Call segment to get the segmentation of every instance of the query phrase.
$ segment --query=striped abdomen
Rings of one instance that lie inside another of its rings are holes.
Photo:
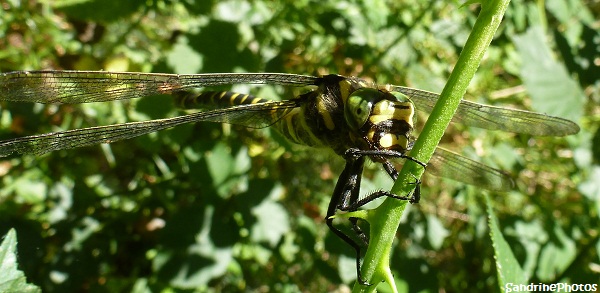
[[[275,128],[283,135],[292,142],[312,146],[329,146],[322,141],[306,123],[307,119],[304,114],[304,110],[305,106],[303,102],[297,99],[281,101],[276,101],[259,98],[251,95],[225,91],[221,92],[208,92],[198,93],[182,92],[175,94],[176,103],[180,108],[191,109],[197,108],[204,109],[232,109],[223,118],[221,122],[229,123],[251,127],[260,127],[271,126]],[[248,107],[236,107],[236,106],[248,105]],[[236,117],[232,120],[228,117]]]

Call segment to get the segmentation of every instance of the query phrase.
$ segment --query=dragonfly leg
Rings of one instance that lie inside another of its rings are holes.
[[[366,156],[379,156],[383,158],[382,166],[394,181],[397,180],[398,174],[399,174],[395,167],[390,163],[387,157],[402,158],[410,160],[420,165],[425,169],[428,165],[414,158],[397,151],[387,150],[363,150],[355,148],[350,148],[345,153],[346,158],[358,158]],[[381,191],[376,192],[358,201],[353,201],[352,205],[355,210],[375,199],[384,196],[386,196],[402,200],[408,200],[409,202],[414,204],[420,202],[421,189],[420,191],[421,180],[412,175],[415,177],[415,182],[411,183],[416,185],[414,191],[410,194],[406,196],[399,196],[389,192]]]
[[[420,199],[421,191],[420,187],[422,182],[420,179],[415,176],[411,174],[415,180],[414,182],[408,184],[412,184],[416,185],[413,194],[412,192],[412,197],[408,197],[408,201],[412,204],[414,204],[419,203]],[[397,180],[399,174],[395,167],[386,159],[382,164],[387,173],[389,174],[391,178],[395,181]],[[399,197],[393,194],[389,197],[397,198],[402,200],[406,200],[405,197]]]
[[[348,207],[352,206],[352,202],[357,201],[359,194],[360,184],[363,167],[365,160],[363,156],[358,158],[347,158],[345,167],[339,178],[333,193],[328,209],[326,217],[326,222],[331,231],[351,246],[355,250],[356,254],[357,280],[361,285],[370,286],[370,284],[363,279],[360,269],[361,267],[361,246],[355,240],[333,225],[333,217],[338,209],[345,211],[349,211]],[[368,243],[368,237],[357,224],[358,218],[350,218],[353,231],[357,234],[358,238],[366,244]]]
[[[420,199],[421,191],[420,186],[422,181],[415,177],[415,182],[409,183],[416,185],[414,191],[409,194],[410,195],[404,196],[399,196],[390,192],[384,191],[378,191],[374,192],[363,198],[353,203],[349,206],[345,208],[349,211],[356,211],[361,207],[378,198],[383,196],[390,197],[395,199],[404,200],[408,201],[413,204],[418,203]]]
[[[345,158],[352,157],[356,158],[364,156],[377,156],[384,157],[401,158],[405,159],[410,160],[420,165],[424,168],[426,168],[427,164],[420,161],[416,159],[401,152],[390,150],[363,150],[356,148],[350,148],[344,153]]]
[[[415,185],[414,192],[413,190],[412,196],[409,200],[409,201],[411,204],[415,204],[419,203],[421,195],[421,185],[422,181],[420,179],[413,175],[415,182],[409,183]]]
[[[349,149],[345,154],[346,164],[344,169],[339,178],[335,188],[327,211],[326,222],[331,231],[351,246],[356,252],[357,279],[361,285],[371,285],[363,279],[360,269],[361,265],[361,247],[359,243],[351,237],[333,225],[333,217],[337,210],[350,212],[358,210],[361,207],[377,198],[384,196],[390,197],[402,200],[407,200],[412,203],[418,202],[420,195],[420,181],[416,177],[414,183],[416,187],[412,193],[406,196],[399,196],[387,191],[377,191],[364,198],[359,199],[359,194],[363,168],[367,156],[398,157],[411,159],[425,167],[425,164],[401,153],[393,151],[365,151],[357,149]],[[351,218],[350,219],[352,229],[358,238],[366,245],[368,245],[368,238],[366,234],[358,225],[358,218]],[[398,172],[388,160],[384,159],[383,165],[390,176],[395,179],[398,177]]]

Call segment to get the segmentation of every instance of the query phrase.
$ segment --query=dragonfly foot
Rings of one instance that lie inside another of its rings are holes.
[[[414,184],[415,186],[415,188],[413,192],[412,191],[412,196],[410,196],[409,201],[411,204],[415,204],[419,203],[421,195],[421,185],[422,181],[418,178],[412,174],[410,174],[414,177],[415,181],[408,184]]]

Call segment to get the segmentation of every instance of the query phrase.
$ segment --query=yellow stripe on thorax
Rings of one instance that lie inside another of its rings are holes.
[[[318,99],[317,104],[317,110],[321,116],[324,122],[326,127],[330,130],[334,130],[335,128],[335,124],[328,110],[324,104],[322,99]]]
[[[347,100],[351,93],[351,90],[353,90],[353,87],[351,83],[346,79],[342,80],[344,81],[339,82],[340,94],[344,104],[346,104]]]
[[[406,121],[409,125],[413,125],[414,108],[410,102],[402,102],[383,100],[374,105],[373,108],[372,113],[369,117],[370,122],[374,124],[378,124],[384,121],[392,119],[401,120]]]

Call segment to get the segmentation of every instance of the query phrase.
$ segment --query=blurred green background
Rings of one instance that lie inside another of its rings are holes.
[[[355,278],[354,255],[350,247],[330,233],[323,219],[337,177],[343,168],[343,160],[333,154],[290,144],[274,131],[200,122],[114,144],[53,152],[42,156],[16,156],[0,159],[0,236],[12,228],[17,229],[19,269],[45,292],[240,292],[345,292]],[[516,0],[511,2],[504,20],[465,98],[486,104],[527,109],[572,119],[582,127],[580,134],[564,138],[534,137],[452,125],[441,145],[511,173],[518,181],[515,191],[496,194],[440,178],[424,177],[421,203],[411,206],[398,233],[391,264],[398,288],[410,292],[462,292],[499,291],[482,193],[490,194],[506,240],[532,283],[597,283],[600,279],[599,240],[600,178],[600,106],[600,2],[571,0],[530,1]],[[316,75],[334,73],[440,92],[478,13],[479,5],[463,6],[457,1],[327,1],[305,0],[283,1],[125,1],[109,0],[21,1],[0,0],[0,70],[64,69],[188,73],[235,72],[278,72]],[[0,140],[67,129],[168,117],[181,114],[167,95],[136,100],[82,105],[44,105],[0,102]],[[363,190],[388,189],[392,184],[377,164],[368,164]],[[273,99],[288,99],[299,91],[273,87],[237,86],[233,89]],[[419,115],[419,126],[427,117]]]

